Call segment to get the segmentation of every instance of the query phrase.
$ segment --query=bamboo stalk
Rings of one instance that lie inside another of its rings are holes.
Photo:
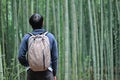
[[[58,45],[59,43],[58,47],[60,55],[59,56],[59,60],[58,73],[59,73],[58,76],[58,80],[61,80],[61,76],[60,78],[61,75],[60,73],[61,71],[61,65],[60,61],[61,63],[60,59],[61,57],[60,56],[62,52],[61,45],[61,38],[60,40],[61,36],[60,32],[61,34],[60,29],[61,31],[60,26],[60,1],[58,0],[57,3],[57,23],[56,21],[57,25],[57,27],[58,37],[57,35]]]
[[[13,2],[14,7],[13,5],[14,11],[13,9],[14,16],[13,14],[14,18],[13,16],[14,23],[13,26],[14,24],[15,33],[15,37],[14,38],[16,39],[16,43],[13,45],[15,46],[14,51],[14,57],[13,55],[14,62],[15,60],[17,60],[16,55],[17,57],[16,53],[18,52],[18,33],[19,35],[18,30],[18,22],[17,9],[17,1],[15,0]],[[17,68],[17,80],[20,80],[20,75],[19,72],[20,74],[19,69],[19,65],[16,66]],[[13,68],[13,70],[15,70],[14,67],[16,64],[15,62],[14,63]],[[17,63],[18,65],[18,60]]]
[[[55,7],[55,2],[56,1],[52,0],[52,6],[53,14],[53,18],[54,30],[55,35],[57,38],[57,30],[56,25],[57,27],[56,22],[56,14],[55,10],[56,6]]]
[[[98,38],[99,37],[98,34],[97,29],[98,27],[96,21],[97,23],[96,17],[96,13],[94,0],[92,0],[93,9],[93,13],[94,23],[93,23],[95,27],[94,26],[95,36],[95,43],[96,49],[95,47],[96,51],[95,49],[96,53],[96,59],[97,57],[96,62],[97,72],[96,70],[97,75],[96,73],[97,80],[100,80],[100,74],[99,76],[100,72],[99,74],[100,69],[99,65],[100,66],[99,62],[100,64],[99,57],[99,51]]]
[[[2,50],[3,62],[3,73],[4,71],[5,73],[6,71],[6,61],[5,58],[6,60],[5,53],[5,44],[4,46],[5,40],[5,36],[4,31],[5,33],[4,26],[4,17],[5,16],[1,16],[1,23],[2,33],[1,31],[2,35],[1,46]],[[1,15],[5,14],[4,13],[3,9],[2,9],[3,7],[4,9],[3,0],[1,0],[1,8],[2,10],[1,11]],[[4,75],[4,73],[3,74],[3,76],[6,77],[6,75]]]
[[[71,26],[71,30],[72,28],[71,32],[72,32],[71,36],[72,40],[71,39],[72,43],[72,80],[77,80],[78,78],[77,72],[78,74],[77,69],[77,53],[78,55],[77,50],[77,42],[78,36],[77,38],[78,34],[78,30],[77,19],[76,13],[77,15],[76,11],[75,0],[70,0],[71,4],[70,2],[71,8],[71,23],[72,21]],[[74,11],[74,15],[73,13]]]
[[[110,17],[109,15],[109,20],[110,34],[110,59],[111,57],[110,61],[111,65],[110,63],[110,73],[111,79],[109,80],[114,80],[113,77],[114,79],[113,70],[113,43],[112,30],[113,25],[112,24],[113,17],[112,14],[112,0],[109,0],[109,13]]]
[[[0,80],[3,80],[3,71],[2,58],[2,54],[1,43],[0,46]]]
[[[64,6],[66,6],[61,3],[64,1],[60,0],[60,16],[61,14],[60,19],[60,24],[61,22],[60,26],[61,24],[60,29],[60,43],[61,47],[60,45],[61,51],[59,52],[60,56],[59,54],[60,60],[60,64],[59,62],[60,67],[59,71],[60,69],[60,73],[57,73],[61,75],[60,77],[61,79],[59,80],[64,80],[65,78],[65,68],[66,70],[65,65],[64,61],[65,63],[65,57],[64,59],[65,55],[64,56],[65,51],[64,49],[65,49],[64,43],[65,43],[64,37],[63,37],[65,33],[64,30],[65,29],[64,26],[66,23],[64,23],[64,17],[66,16],[63,16],[64,10]],[[63,67],[64,65],[64,69]],[[68,17],[68,19],[69,19],[69,18]],[[61,53],[60,54],[60,52],[61,52]]]
[[[33,5],[34,1],[35,0],[31,0],[31,14],[35,13],[34,12],[34,3]]]
[[[82,79],[82,56],[83,50],[82,52],[83,41],[83,37],[82,39],[83,35],[82,37],[83,33],[83,23],[82,25],[83,21],[83,16],[82,18],[83,14],[83,0],[79,0],[78,3],[80,3],[80,5],[79,10],[80,8],[79,12],[80,16],[79,17],[79,30],[78,31],[79,35],[78,33],[79,37],[79,43],[77,43],[81,45],[79,45],[78,56],[79,58],[78,59],[79,63],[78,61],[78,68],[79,66],[78,71],[79,69],[78,74],[78,79],[82,80],[80,79]]]
[[[120,78],[119,76],[120,76],[118,73],[119,72],[119,66],[120,66],[119,61],[120,61],[119,57],[120,57],[120,54],[119,53],[120,53],[120,47],[118,47],[118,46],[120,46],[120,35],[118,35],[118,39],[116,39],[118,42],[115,43],[119,45],[117,46],[118,48],[117,49],[119,50],[116,52],[116,63],[115,63],[117,65],[116,68],[118,68],[116,69],[116,74],[115,74],[116,76],[115,76],[115,80],[117,80],[118,78]],[[115,0],[116,10],[117,13],[116,14],[117,14],[117,17],[118,19],[117,20],[118,20],[118,23],[117,24],[118,24],[118,34],[120,34],[120,10],[119,11],[118,0]],[[118,54],[117,53],[118,53]],[[118,60],[119,59],[119,60]],[[115,68],[114,69],[115,69]]]
[[[29,19],[28,14],[29,16],[29,10],[28,6],[29,8],[28,4],[28,0],[26,0],[26,26],[27,32],[30,31],[28,19]]]
[[[47,0],[46,3],[46,29],[49,30],[49,0]]]
[[[65,46],[64,44],[65,48],[64,46],[65,50],[64,48],[65,52],[65,58],[64,56],[65,60],[65,76],[64,80],[70,80],[70,74],[69,70],[70,72],[69,67],[69,62],[70,58],[69,60],[70,48],[70,47],[69,43],[70,45],[69,40],[69,33],[70,35],[69,30],[69,19],[68,6],[68,0],[65,0],[64,4],[65,2],[65,17],[64,15],[65,19],[64,17],[65,21],[64,25],[65,23],[64,27],[65,25],[64,32],[64,36],[65,34],[64,38],[65,44],[64,42]]]
[[[96,75],[97,73],[96,67],[97,69],[96,64],[96,60],[95,49],[95,45],[94,41],[95,43],[94,38],[95,40],[94,33],[93,25],[92,14],[91,5],[90,0],[88,0],[88,4],[89,14],[89,18],[91,31],[91,42],[92,46],[91,44],[92,50],[93,62],[94,74],[93,72],[94,76],[94,80],[98,80],[97,79]]]
[[[104,31],[103,26],[103,20],[104,22],[103,15],[103,0],[100,1],[101,7],[100,5],[101,11],[101,32],[100,45],[100,51],[101,63],[100,62],[101,66],[101,80],[105,80],[103,78],[103,32],[104,34],[103,29]]]

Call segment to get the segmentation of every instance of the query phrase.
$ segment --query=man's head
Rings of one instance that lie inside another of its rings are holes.
[[[33,29],[41,29],[43,26],[43,16],[42,16],[38,14],[34,14],[30,17],[29,22]]]

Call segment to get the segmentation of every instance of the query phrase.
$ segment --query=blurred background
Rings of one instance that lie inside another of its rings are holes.
[[[44,28],[55,35],[56,38],[58,43],[59,53],[59,61],[57,75],[57,80],[120,80],[120,0],[0,0],[0,80],[26,80],[26,68],[20,65],[17,59],[19,45],[23,36],[32,30],[29,24],[29,17],[34,13],[38,13],[44,16]]]

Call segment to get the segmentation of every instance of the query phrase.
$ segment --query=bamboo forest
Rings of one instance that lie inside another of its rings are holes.
[[[26,80],[26,68],[19,63],[18,58],[18,51],[20,43],[24,35],[32,31],[32,29],[29,23],[29,19],[32,14],[37,13],[43,15],[44,19],[44,28],[50,32],[53,33],[56,38],[58,46],[59,53],[58,64],[57,76],[57,80],[120,80],[120,0],[0,0],[0,80]]]

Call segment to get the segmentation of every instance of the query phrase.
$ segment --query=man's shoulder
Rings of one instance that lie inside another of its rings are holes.
[[[47,36],[50,38],[53,38],[54,40],[55,37],[53,33],[49,32],[48,32]]]
[[[28,33],[26,33],[23,38],[23,40],[28,41],[28,38],[29,40],[30,34]]]

